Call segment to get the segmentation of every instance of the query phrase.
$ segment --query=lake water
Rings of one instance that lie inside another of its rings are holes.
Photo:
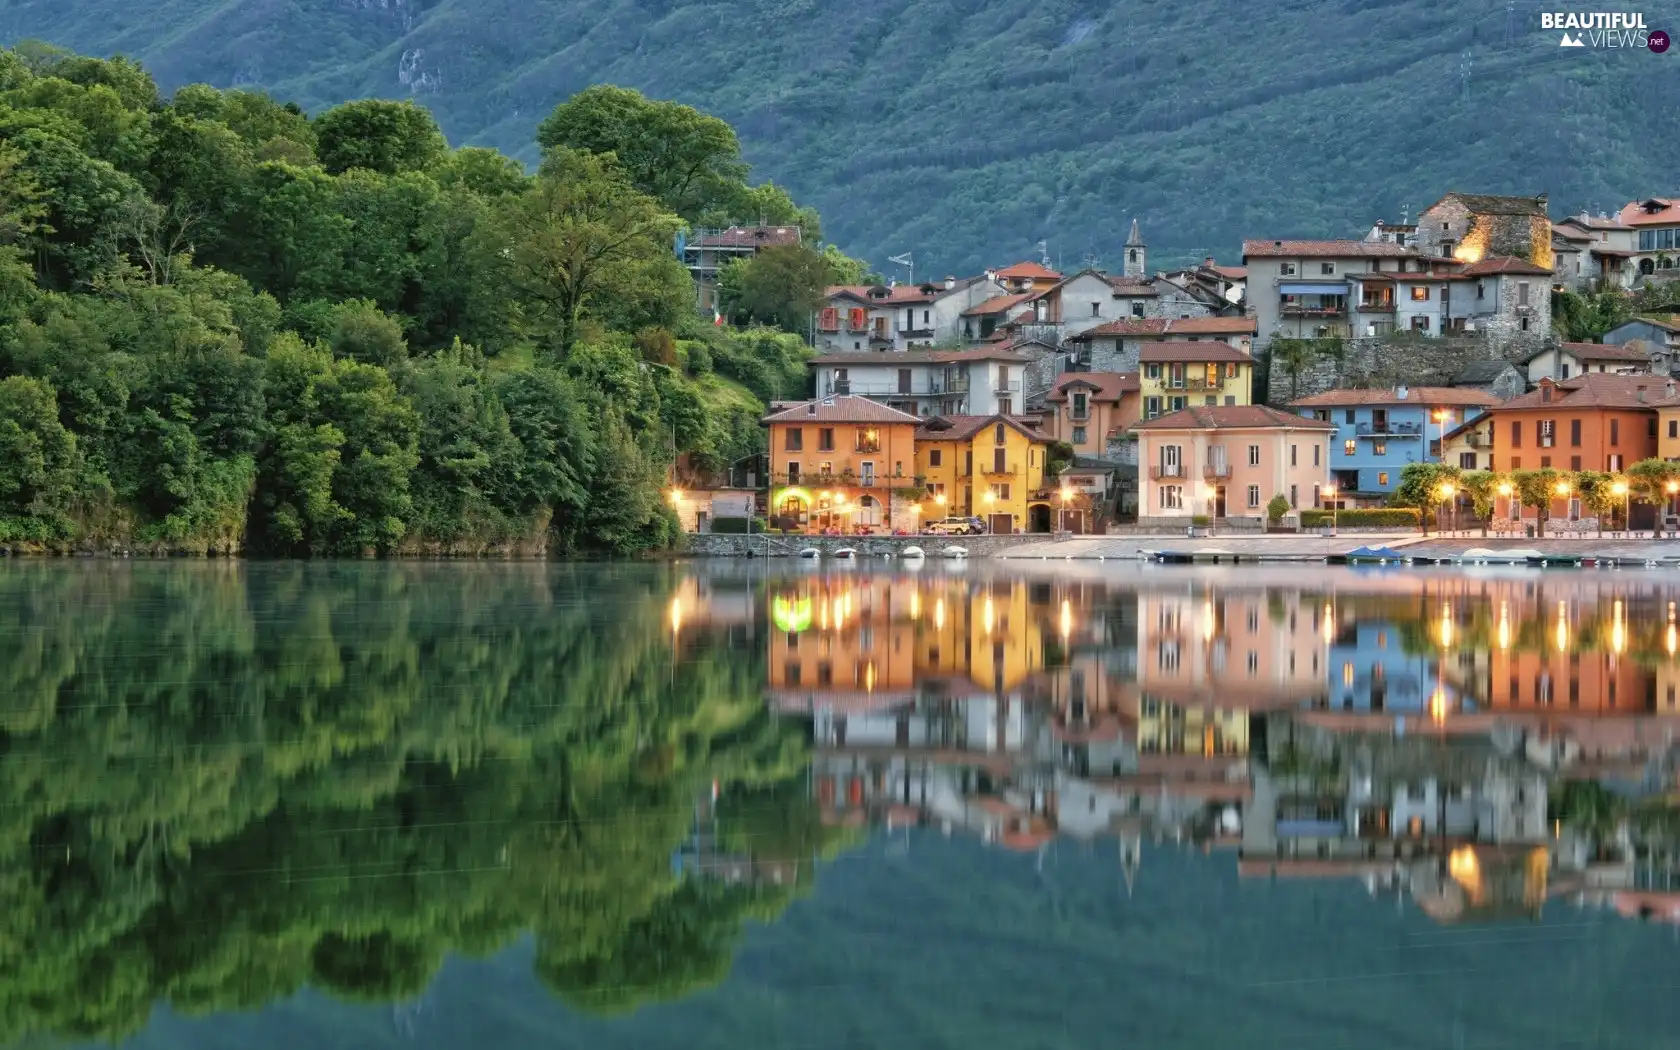
[[[1661,572],[1446,571],[1055,565],[1033,574],[978,563],[895,573],[842,565],[595,566],[11,561],[0,572],[0,1048],[112,1043],[137,1048],[297,1047],[876,1048],[1651,1048],[1680,1046],[1680,870],[1674,753],[1680,575]]]

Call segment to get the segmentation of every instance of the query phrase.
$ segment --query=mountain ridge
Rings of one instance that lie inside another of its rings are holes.
[[[1264,9],[1229,0],[1187,6],[1144,0],[1101,8],[1075,0],[1016,8],[970,0],[872,0],[838,9],[809,0],[620,0],[592,8],[576,0],[205,0],[22,0],[0,13],[0,43],[33,37],[90,54],[126,53],[151,67],[167,90],[191,81],[260,87],[312,110],[353,97],[410,96],[434,110],[453,143],[493,145],[531,162],[534,126],[558,102],[590,83],[613,82],[712,111],[736,126],[756,176],[778,182],[822,213],[828,238],[888,271],[887,256],[911,251],[918,272],[971,272],[1033,254],[1040,239],[1063,268],[1115,262],[1127,224],[1138,217],[1157,266],[1212,254],[1233,261],[1243,237],[1356,236],[1374,220],[1418,211],[1448,189],[1551,194],[1555,213],[1609,209],[1673,181],[1653,144],[1680,135],[1680,68],[1670,55],[1558,48],[1556,34],[1538,30],[1538,3],[1296,0]],[[1651,26],[1680,24],[1680,3],[1646,11]]]

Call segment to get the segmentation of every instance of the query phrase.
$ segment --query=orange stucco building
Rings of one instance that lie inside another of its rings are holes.
[[[812,533],[833,532],[916,530],[914,514],[902,493],[916,485],[915,431],[920,419],[862,396],[836,395],[784,408],[767,416],[771,481],[770,513],[785,527],[800,528]]]
[[[1666,397],[1666,380],[1650,376],[1593,373],[1560,382],[1543,377],[1536,390],[1492,408],[1492,463],[1496,471],[1551,469],[1619,472],[1658,453],[1658,418],[1656,403]],[[1553,502],[1549,517],[1580,517],[1580,507],[1573,499],[1561,497]],[[1535,516],[1534,508],[1519,508],[1514,498],[1495,510],[1502,517]],[[1650,511],[1636,505],[1633,509],[1637,526],[1641,510]]]
[[[1076,455],[1098,457],[1106,456],[1109,440],[1122,436],[1141,416],[1140,382],[1137,372],[1072,372],[1062,375],[1045,400],[1043,430],[1052,440],[1064,442],[1072,447]]]

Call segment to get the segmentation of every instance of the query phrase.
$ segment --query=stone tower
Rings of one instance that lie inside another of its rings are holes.
[[[1141,278],[1147,275],[1147,249],[1140,232],[1138,221],[1134,216],[1129,235],[1124,246],[1124,276]]]

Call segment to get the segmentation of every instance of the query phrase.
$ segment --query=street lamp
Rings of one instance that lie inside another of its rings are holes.
[[[1570,483],[1566,480],[1559,480],[1554,487],[1554,492],[1559,498],[1566,499],[1571,495],[1572,487]],[[1566,515],[1569,512],[1566,506]]]
[[[1444,462],[1444,432],[1449,416],[1445,409],[1436,409],[1432,416],[1439,428],[1439,435],[1436,454],[1439,459]]]
[[[1337,492],[1337,486],[1333,483],[1326,486],[1322,491],[1322,496],[1332,513],[1331,535],[1333,536],[1337,534],[1338,506],[1336,502]]]
[[[1450,481],[1444,481],[1437,487],[1438,501],[1444,505],[1450,505],[1457,492],[1456,486]],[[1456,515],[1452,514],[1450,520],[1456,525]]]
[[[1074,494],[1072,488],[1067,485],[1063,485],[1060,489],[1059,495],[1062,507],[1062,520],[1061,524],[1064,530],[1067,523],[1066,517],[1068,510],[1068,505],[1072,499]]]
[[[1630,487],[1624,479],[1618,479],[1610,486],[1613,494],[1622,497],[1624,504],[1623,532],[1630,532],[1630,522],[1629,518],[1630,506]]]

